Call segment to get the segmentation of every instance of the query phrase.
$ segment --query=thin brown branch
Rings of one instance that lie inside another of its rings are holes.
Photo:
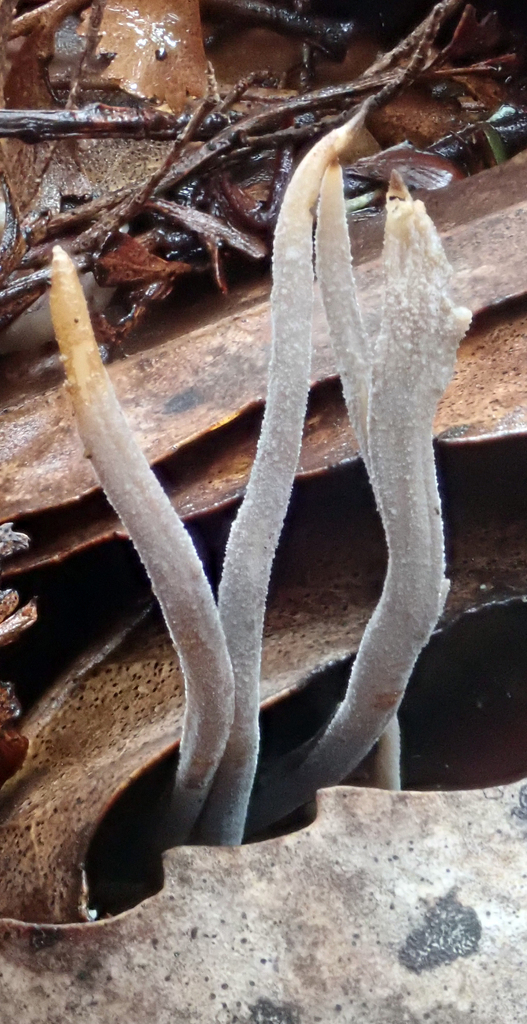
[[[88,19],[85,34],[85,46],[75,75],[71,85],[66,106],[67,110],[75,107],[81,91],[80,80],[84,69],[95,55],[100,36],[99,32],[106,5],[106,0],[92,0],[88,14]]]
[[[146,106],[140,109],[108,106],[103,104],[89,104],[78,110],[68,109],[44,110],[22,110],[0,109],[0,137],[16,137],[21,141],[33,144],[65,138],[126,138],[160,140],[174,139],[186,126],[187,118]]]
[[[493,58],[466,66],[430,68],[424,72],[424,77],[428,78],[443,79],[449,79],[455,77],[475,75],[494,75],[498,76],[511,74],[511,70],[518,65],[518,56],[513,53],[509,53],[502,56]]]
[[[210,16],[235,22],[236,26],[241,24],[259,27],[265,26],[277,31],[299,37],[306,41],[314,42],[322,46],[326,52],[339,58],[343,57],[350,42],[356,32],[356,21],[342,21],[338,19],[312,16],[278,3],[267,3],[262,0],[201,0],[201,9]]]
[[[173,223],[179,224],[197,234],[205,240],[207,244],[211,242],[214,244],[223,243],[253,259],[261,259],[267,255],[267,247],[259,238],[240,231],[212,215],[196,209],[165,200],[157,200],[146,203],[146,209],[161,215]]]
[[[465,0],[441,0],[414,30],[390,51],[383,55],[364,72],[361,78],[374,77],[399,65],[411,54],[415,52],[425,38],[432,42],[442,25],[464,5]]]
[[[130,188],[124,187],[108,195],[101,196],[83,204],[74,210],[66,211],[50,216],[42,217],[32,225],[25,227],[32,250],[46,240],[50,239],[72,232],[76,227],[92,220],[116,206],[125,196],[129,195]],[[26,255],[24,262],[29,266],[31,259],[31,252]]]

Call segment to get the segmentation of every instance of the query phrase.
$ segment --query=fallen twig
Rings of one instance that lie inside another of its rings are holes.
[[[340,21],[335,18],[318,17],[283,6],[278,3],[267,3],[260,0],[201,0],[201,8],[208,14],[235,22],[236,25],[265,26],[274,30],[300,37],[304,40],[316,43],[322,46],[327,53],[338,58],[343,58],[347,47],[356,32],[356,20]]]
[[[206,242],[225,243],[249,257],[255,259],[261,259],[267,255],[267,247],[259,238],[242,232],[212,215],[194,208],[185,206],[167,200],[155,199],[147,202],[146,209],[161,215],[173,223],[180,224],[204,238]]]
[[[9,39],[28,35],[37,28],[60,22],[66,17],[89,5],[90,0],[51,0],[13,19],[9,34]]]

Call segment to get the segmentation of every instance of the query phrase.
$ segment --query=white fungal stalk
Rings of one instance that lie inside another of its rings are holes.
[[[352,771],[382,735],[399,706],[418,654],[427,642],[443,608],[449,585],[445,577],[443,530],[432,443],[432,425],[437,403],[453,373],[457,347],[471,320],[470,311],[454,307],[449,297],[450,270],[438,235],[421,201],[414,202],[399,178],[393,177],[388,195],[384,250],[384,307],[378,339],[367,339],[362,328],[352,275],[340,169],[335,163],[326,173],[322,189],[317,237],[317,262],[321,289],[351,422],[357,433],[385,531],[388,548],[388,566],[382,596],[367,626],[354,663],[346,695],[326,729],[301,765],[290,774],[279,791],[263,793],[256,812],[259,825],[291,811],[322,787],[338,783]],[[392,742],[390,776],[395,780]]]
[[[312,318],[314,290],[312,243],[314,212],[326,166],[340,153],[351,146],[361,131],[369,107],[365,104],[347,124],[327,135],[310,150],[295,173],[285,195],[275,233],[273,257],[272,322],[272,349],[265,413],[257,451],[244,500],[230,533],[219,592],[219,609],[234,672],[236,690],[234,723],[223,759],[215,779],[209,803],[202,815],[200,837],[217,843],[238,844],[242,840],[248,804],[256,770],[259,742],[259,685],[263,626],[271,569],[290,498],[299,456],[310,382]]]
[[[358,301],[352,264],[344,198],[342,171],[338,161],[334,160],[327,168],[321,185],[316,234],[317,274],[337,366],[350,419],[358,440],[362,457],[369,472],[368,434],[367,424],[372,342],[366,334]]]
[[[384,253],[385,294],[379,338],[369,339],[362,323],[351,264],[339,155],[353,147],[372,101],[367,101],[350,122],[322,139],[301,162],[286,193],[276,230],[273,260],[272,320],[273,334],[267,401],[257,453],[242,506],[230,532],[217,608],[193,545],[130,432],[99,356],[82,291],[72,263],[62,250],[55,248],[51,308],[81,434],[105,492],[127,528],[147,570],[181,660],[186,686],[186,707],[170,842],[189,838],[205,843],[237,844],[242,841],[258,756],[259,685],[263,626],[271,568],[289,502],[300,451],[310,378],[314,278],[312,243],[314,208],[320,194],[317,236],[317,267],[322,295],[351,422],[357,435],[386,534],[389,559],[382,596],[365,632],[353,666],[347,693],[328,726],[299,766],[255,795],[254,818],[260,826],[281,816],[313,796],[318,788],[342,781],[382,736],[379,775],[385,785],[398,786],[398,727],[394,718],[415,662],[438,620],[447,594],[441,514],[432,447],[432,423],[436,405],[453,372],[457,346],[469,324],[470,312],[452,306],[448,291],[450,272],[439,238],[421,202],[414,203],[400,180],[393,178],[388,198]]]
[[[109,377],[102,363],[92,329],[84,295],[73,262],[59,246],[54,248],[50,304],[55,331],[63,359],[80,434],[104,491],[129,533],[145,566],[180,658],[186,689],[186,704],[173,810],[177,820],[177,838],[181,841],[188,837],[203,805],[225,748],[234,713],[234,682],[231,664],[213,595],[190,537],[150,468],[134,437],[118,403]]]
[[[402,787],[401,780],[401,736],[397,713],[389,721],[383,733],[379,738],[376,751],[373,775],[373,784],[376,788],[394,791],[400,791]]]

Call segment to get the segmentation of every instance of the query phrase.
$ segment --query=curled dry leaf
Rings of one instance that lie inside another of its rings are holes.
[[[165,103],[174,111],[180,111],[190,97],[202,97],[206,90],[206,62],[203,44],[198,0],[136,0],[131,17],[129,5],[121,0],[107,0],[100,29],[101,38],[98,52],[111,58],[110,64],[101,76],[134,96]]]
[[[129,782],[173,750],[178,742],[183,712],[183,682],[171,645],[157,621],[131,619],[131,625],[114,631],[106,642],[60,678],[23,721],[23,731],[30,741],[28,758],[18,775],[6,783],[0,795],[0,913],[28,920],[66,921],[77,919],[82,887],[82,868],[92,835],[103,814]],[[361,464],[354,461],[330,474],[303,481],[297,487],[273,577],[264,638],[261,697],[265,706],[276,705],[278,696],[306,694],[309,724],[313,731],[329,716],[347,678],[349,662],[380,593],[385,571],[385,544]],[[487,445],[484,459],[480,447],[468,444],[442,450],[440,467],[446,495],[446,522],[450,554],[448,573],[452,582],[445,618],[489,602],[488,579],[499,581],[494,598],[524,594],[527,569],[523,502],[517,502],[517,453],[510,441],[508,447]],[[264,722],[264,772],[258,785],[264,786],[283,751],[283,730],[277,753],[267,746]],[[295,745],[309,737],[299,733],[299,717],[294,702],[288,720]],[[26,829],[30,823],[34,840],[28,843]],[[507,758],[501,767],[507,778]],[[325,668],[331,676],[319,679]]]
[[[254,447],[249,438],[247,412],[237,432],[233,421],[263,399],[269,340],[269,310],[265,284],[256,284],[230,298],[232,312],[222,318],[220,305],[201,314],[209,323],[189,330],[182,321],[179,333],[170,320],[158,333],[159,343],[109,367],[113,383],[140,444],[151,462],[157,462],[182,513],[196,512],[236,496],[244,486]],[[60,532],[65,552],[120,528],[101,498],[95,498],[96,481],[79,442],[58,373],[47,362],[46,376],[14,370],[3,382],[4,415],[0,427],[0,519],[48,511],[42,519],[34,516],[30,531],[36,540],[29,558],[44,559],[60,554]],[[435,222],[443,225],[443,237],[450,261],[456,269],[456,300],[481,310],[526,291],[527,281],[523,252],[527,206],[524,199],[527,164],[520,158],[442,190],[428,200]],[[525,381],[519,369],[525,329],[521,310],[513,320],[478,325],[461,346],[456,376],[439,407],[435,432],[460,431],[474,437],[508,430],[513,416],[515,429],[525,428]],[[317,419],[311,421],[306,437],[306,470],[315,471],[354,455],[357,449],[338,400],[332,390],[319,393]],[[376,259],[382,228],[381,218],[351,232],[358,252],[357,276],[362,299],[372,323],[378,314],[379,265]],[[335,372],[325,325],[319,309],[315,321],[314,381],[324,380]],[[52,518],[60,505],[62,521],[54,528]],[[216,441],[218,425],[227,453]],[[324,395],[329,396],[325,413],[322,409]],[[318,422],[324,422],[319,443]],[[250,429],[255,440],[258,423]],[[30,564],[24,557],[15,564]]]

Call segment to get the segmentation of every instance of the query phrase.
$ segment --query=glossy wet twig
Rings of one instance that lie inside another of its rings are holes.
[[[266,27],[285,34],[299,37],[305,41],[322,45],[327,53],[338,59],[342,59],[350,42],[357,32],[357,20],[344,21],[336,18],[318,17],[278,3],[267,3],[262,0],[201,0],[201,8],[207,14],[227,22],[234,22],[237,28],[240,24],[249,26]]]

